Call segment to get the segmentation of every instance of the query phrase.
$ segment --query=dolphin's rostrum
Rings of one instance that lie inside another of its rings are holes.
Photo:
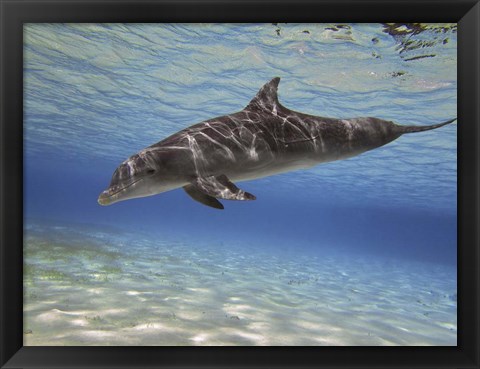
[[[255,179],[293,170],[307,168],[326,162],[349,158],[391,142],[403,134],[434,129],[453,122],[456,118],[442,123],[428,126],[403,126],[373,117],[345,119],[337,119],[308,115],[290,110],[279,103],[277,93],[280,78],[276,77],[262,87],[258,93],[242,111],[208,120],[184,129],[128,158],[115,170],[109,188],[100,194],[98,201],[101,205],[108,205],[122,200],[153,195],[181,187],[195,200],[205,205],[219,209],[224,209],[218,199],[237,200],[254,200],[255,196],[238,188],[233,182]]]

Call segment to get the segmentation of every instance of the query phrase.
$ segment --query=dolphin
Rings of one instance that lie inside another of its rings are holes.
[[[107,205],[124,200],[154,195],[182,187],[190,197],[203,204],[218,209],[224,208],[218,199],[233,200],[256,200],[255,196],[238,188],[235,182],[250,180],[290,171],[309,168],[319,164],[353,157],[391,142],[404,134],[435,129],[454,122],[456,118],[437,124],[426,126],[405,126],[373,117],[363,117],[347,119],[336,119],[305,114],[288,109],[279,102],[277,92],[280,78],[276,77],[264,85],[244,109],[235,113],[207,120],[184,129],[142,150],[121,163],[113,174],[110,185],[98,198],[98,204]]]

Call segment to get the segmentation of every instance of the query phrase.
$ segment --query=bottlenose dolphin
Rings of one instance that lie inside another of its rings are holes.
[[[262,87],[257,94],[244,109],[236,113],[207,120],[182,130],[128,158],[115,170],[109,188],[101,193],[98,199],[99,204],[106,205],[129,199],[154,195],[181,187],[196,201],[214,208],[223,209],[223,205],[216,199],[237,200],[254,200],[255,196],[238,188],[234,182],[256,179],[284,172],[312,167],[322,163],[349,158],[384,145],[407,133],[432,130],[453,122],[456,118],[439,124],[424,126],[404,126],[388,121],[372,117],[341,119],[328,118],[310,115],[290,110],[279,103],[277,93],[280,78],[276,77]]]

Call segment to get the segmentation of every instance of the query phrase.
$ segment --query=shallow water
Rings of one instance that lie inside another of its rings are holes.
[[[454,279],[455,268],[425,263],[331,252],[310,254],[280,249],[274,253],[233,242],[227,245],[173,242],[169,240],[149,240],[146,235],[89,231],[89,239],[85,240],[81,231],[75,234],[69,227],[54,230],[42,225],[49,235],[47,240],[33,227],[27,240],[25,280],[25,340],[28,345],[308,345],[450,345],[456,343],[456,287]]]
[[[387,145],[354,158],[240,184],[241,188],[256,195],[256,202],[225,202],[225,211],[207,208],[191,200],[182,190],[102,207],[97,204],[98,194],[107,187],[115,167],[132,154],[192,124],[243,109],[261,86],[275,76],[280,76],[279,101],[291,109],[315,115],[338,117],[373,116],[403,124],[428,125],[456,117],[456,25],[391,26],[376,24],[335,25],[291,24],[189,24],[26,24],[25,29],[25,91],[24,150],[25,172],[24,345],[456,345],[457,320],[456,315],[456,123],[433,131],[407,135]]]

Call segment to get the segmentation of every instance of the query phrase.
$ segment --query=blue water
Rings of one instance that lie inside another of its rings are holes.
[[[276,76],[280,76],[279,99],[288,108],[309,114],[339,118],[372,116],[407,125],[432,125],[457,116],[457,41],[455,25],[424,25],[421,29],[399,26],[389,33],[386,26],[379,24],[326,25],[321,24],[26,24],[24,28],[24,192],[26,241],[34,228],[51,235],[61,226],[63,242],[68,244],[69,237],[77,243],[102,229],[110,230],[100,238],[120,252],[125,251],[140,238],[150,245],[182,243],[190,251],[209,245],[221,248],[221,255],[251,255],[254,249],[267,259],[285,261],[330,255],[381,261],[378,265],[401,262],[432,266],[432,286],[440,275],[447,284],[445,296],[456,296],[457,208],[457,123],[432,131],[407,135],[385,146],[350,159],[243,183],[238,186],[255,195],[256,201],[242,202],[224,201],[225,210],[219,211],[194,202],[180,189],[150,197],[122,202],[106,207],[98,206],[97,197],[108,186],[114,169],[130,155],[192,124],[243,109],[264,83]],[[456,330],[456,304],[450,314]],[[335,344],[359,344],[355,341],[340,341]],[[196,336],[195,342],[203,342],[204,336]],[[302,264],[292,267],[301,273]],[[36,265],[48,262],[39,258]]]

